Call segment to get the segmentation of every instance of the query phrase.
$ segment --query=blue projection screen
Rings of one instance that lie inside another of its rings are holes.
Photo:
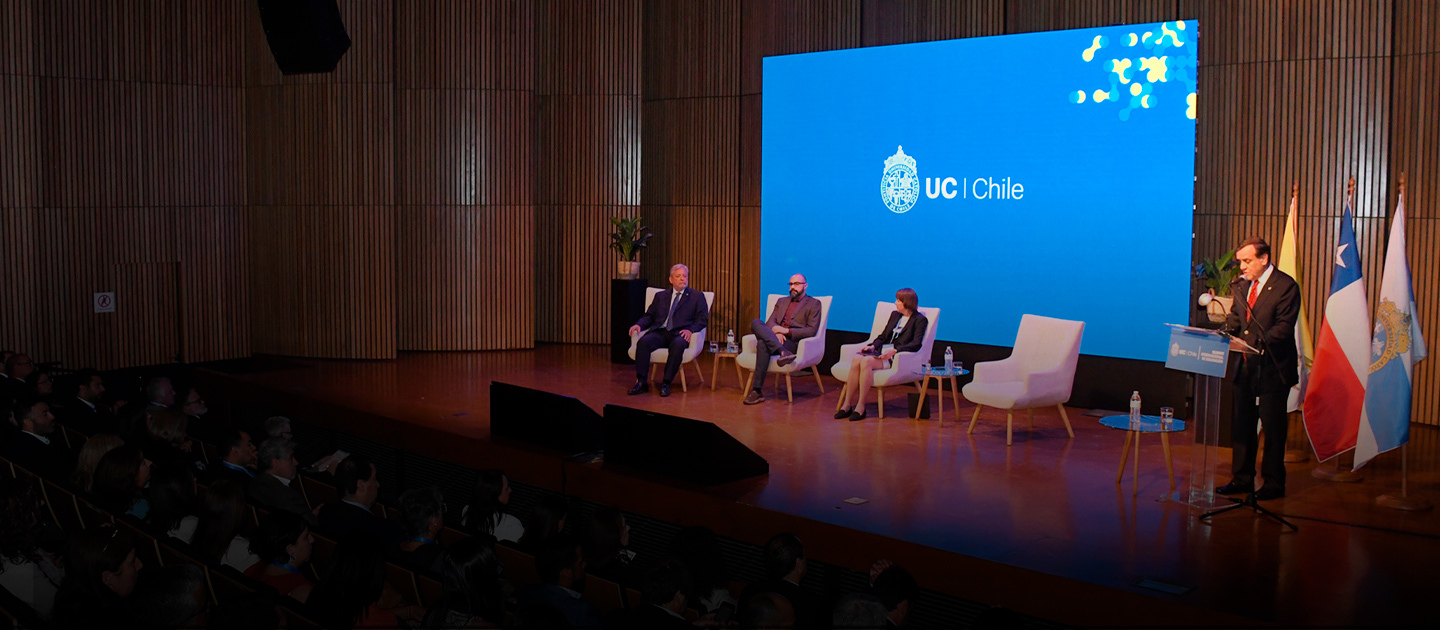
[[[1083,354],[1163,361],[1169,332],[1162,323],[1188,323],[1194,177],[1196,22],[1188,21],[1002,36],[769,57],[763,60],[761,295],[784,292],[789,274],[806,273],[812,295],[835,295],[828,327],[869,333],[876,301],[891,301],[897,288],[916,289],[922,306],[941,307],[938,339],[1011,347],[1022,313],[1084,320]]]

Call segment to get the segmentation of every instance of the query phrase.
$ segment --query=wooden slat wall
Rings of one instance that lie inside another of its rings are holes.
[[[398,167],[399,347],[406,350],[475,350],[532,347],[535,338],[534,173],[534,63],[534,2],[481,0],[424,0],[397,4],[396,157]]]
[[[25,350],[40,360],[57,360],[72,368],[90,365],[107,368],[176,360],[198,361],[242,356],[250,351],[240,211],[244,202],[243,109],[240,26],[246,3],[236,0],[203,3],[142,1],[10,0],[0,5],[0,252],[5,269],[0,276],[0,346]],[[97,291],[117,291],[117,313],[93,314],[90,295]]]
[[[394,3],[390,0],[342,0],[338,5],[353,46],[333,73],[282,77],[270,52],[254,3],[245,2],[243,30],[246,110],[245,122],[247,199],[244,223],[247,231],[253,351],[266,353],[345,358],[393,358],[396,352],[396,226],[394,152]]]
[[[537,6],[536,234],[535,251],[537,342],[608,343],[609,279],[615,277],[618,255],[607,248],[611,228],[608,217],[637,217],[640,208],[641,114],[641,0],[542,0]],[[641,253],[641,261],[657,256],[653,250]]]

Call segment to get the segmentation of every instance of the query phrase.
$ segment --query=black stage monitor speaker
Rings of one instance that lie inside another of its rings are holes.
[[[615,405],[607,405],[604,410],[604,434],[605,462],[707,486],[768,474],[768,462],[722,429],[711,423]]]
[[[262,23],[272,54],[284,75],[332,72],[351,45],[339,12],[337,0],[257,0]]]
[[[568,455],[596,450],[603,445],[603,424],[600,415],[576,398],[529,388],[493,381],[490,388],[490,419],[492,435],[531,443],[558,450]]]

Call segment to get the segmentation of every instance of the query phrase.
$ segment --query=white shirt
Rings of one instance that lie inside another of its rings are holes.
[[[897,338],[907,324],[910,318],[909,316],[901,316],[892,332],[892,340]]]
[[[271,476],[275,478],[281,482],[283,486],[290,487],[292,480],[287,478],[282,477],[271,473]]]
[[[34,437],[41,442],[46,445],[50,445],[50,440],[46,437],[35,433],[30,431],[21,431]]]
[[[90,409],[95,410],[96,406],[91,402],[77,396],[76,398],[89,407]]]
[[[64,570],[56,566],[48,553],[39,550],[40,563],[31,562],[17,563],[7,559],[3,560],[3,572],[0,572],[0,586],[19,599],[30,605],[42,618],[51,619],[54,606],[54,600],[64,576]]]
[[[260,561],[259,557],[249,552],[249,540],[237,534],[232,540],[221,561],[224,565],[229,566],[243,572]]]
[[[187,544],[192,543],[194,534],[198,525],[198,517],[191,515],[187,515],[181,519],[175,528],[166,533],[169,536],[177,539]]]
[[[1263,290],[1266,283],[1270,277],[1274,269],[1274,265],[1267,265],[1265,269],[1257,280],[1252,283],[1255,287],[1256,294],[1258,299],[1259,292]],[[1248,306],[1248,290],[1245,297]]]

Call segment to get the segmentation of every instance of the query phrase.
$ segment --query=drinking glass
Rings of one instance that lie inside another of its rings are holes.
[[[713,340],[709,342],[709,351],[713,354],[718,353],[719,349],[719,342]]]
[[[1168,430],[1173,426],[1173,408],[1169,407],[1160,407],[1160,417],[1162,428]]]

